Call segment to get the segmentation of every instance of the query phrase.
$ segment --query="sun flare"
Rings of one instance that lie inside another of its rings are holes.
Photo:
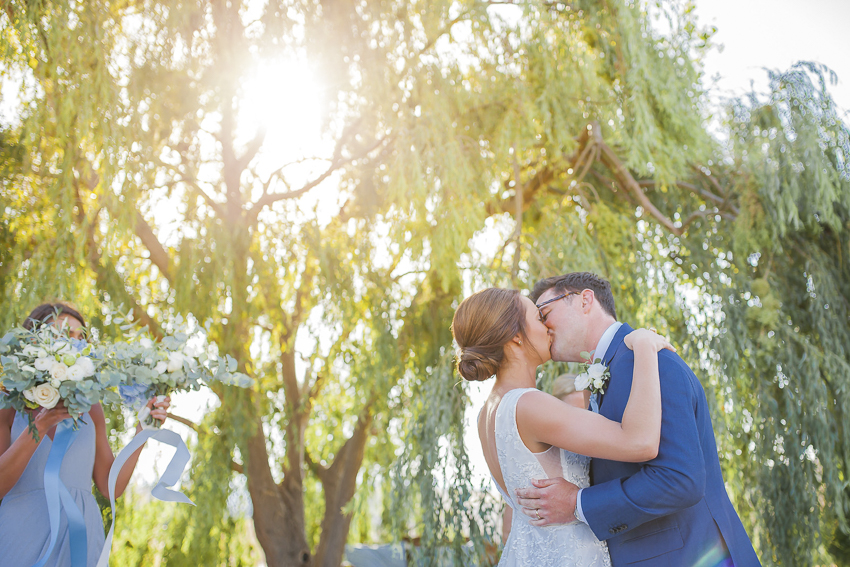
[[[266,138],[257,163],[258,174],[264,178],[283,165],[300,159],[314,157],[326,157],[327,144],[323,144],[322,127],[322,114],[325,102],[324,93],[307,62],[291,59],[284,59],[261,62],[243,86],[240,104],[238,134],[244,140],[251,140],[260,129],[266,129]]]

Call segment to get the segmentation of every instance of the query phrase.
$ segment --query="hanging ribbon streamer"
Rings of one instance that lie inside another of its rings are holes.
[[[43,567],[51,555],[58,539],[61,509],[65,508],[69,531],[71,563],[72,567],[85,567],[87,558],[87,537],[85,523],[82,513],[60,477],[62,462],[67,451],[78,435],[79,431],[72,420],[64,420],[58,424],[44,470],[44,488],[47,502],[50,530],[50,537],[47,549],[42,557],[33,567]]]
[[[108,480],[108,492],[112,513],[112,523],[106,537],[104,547],[96,567],[108,567],[115,524],[115,487],[119,473],[129,457],[149,439],[153,439],[172,446],[176,449],[175,453],[162,476],[151,491],[152,496],[162,501],[167,501],[194,504],[188,497],[178,490],[172,490],[168,488],[178,482],[183,471],[190,459],[190,454],[182,438],[176,433],[170,430],[152,429],[145,429],[134,437],[132,441],[123,449],[116,458],[110,470]]]

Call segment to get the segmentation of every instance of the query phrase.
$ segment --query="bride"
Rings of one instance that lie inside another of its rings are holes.
[[[530,486],[532,479],[560,476],[582,488],[589,486],[588,464],[591,457],[629,462],[641,462],[653,459],[658,451],[661,423],[661,407],[657,352],[664,347],[675,351],[665,338],[647,330],[636,330],[625,337],[625,345],[635,352],[634,378],[629,401],[620,424],[595,413],[569,405],[535,388],[537,367],[550,359],[550,337],[534,303],[515,290],[490,288],[470,296],[461,303],[453,317],[452,332],[460,350],[457,365],[459,373],[469,381],[483,381],[495,375],[495,383],[479,415],[478,428],[484,456],[496,485],[509,506],[510,531],[499,565],[505,566],[574,567],[611,566],[606,544],[597,540],[588,525],[581,523],[536,527],[542,518],[538,510],[531,516],[510,512],[522,509],[516,502],[515,490]]]

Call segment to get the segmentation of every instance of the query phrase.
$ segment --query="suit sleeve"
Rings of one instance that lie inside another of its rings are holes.
[[[659,371],[661,379],[662,413],[662,426],[658,457],[643,465],[639,471],[631,476],[592,486],[582,491],[582,509],[588,524],[599,540],[604,540],[635,528],[646,522],[693,506],[703,498],[705,490],[705,464],[696,417],[697,396],[695,386],[701,387],[693,374],[677,356],[662,351],[659,357]]]

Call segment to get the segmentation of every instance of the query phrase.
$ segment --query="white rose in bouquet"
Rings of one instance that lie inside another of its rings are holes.
[[[35,368],[40,371],[49,371],[56,364],[56,360],[51,356],[43,356],[45,357],[40,357],[35,360],[34,363]]]
[[[60,355],[73,354],[73,350],[71,346],[68,342],[58,342],[53,345],[53,352]]]
[[[596,390],[600,390],[603,388],[604,384],[604,379],[602,378],[597,378],[593,380],[594,389],[595,388]]]
[[[61,381],[67,380],[68,367],[63,363],[56,363],[50,368],[49,373],[52,378]]]
[[[168,370],[169,363],[165,361],[159,361],[156,365],[154,369],[158,374],[162,374]]]
[[[184,355],[177,351],[169,353],[169,359],[167,365],[167,372],[175,372],[183,368]]]
[[[30,389],[32,400],[33,401],[42,407],[49,409],[54,408],[60,399],[59,391],[49,384],[45,383]]]
[[[77,382],[83,380],[86,376],[85,371],[83,367],[75,364],[75,365],[68,367],[65,379]]]
[[[42,348],[30,345],[28,345],[23,348],[22,352],[26,355],[35,358],[39,358],[46,357],[48,354],[46,350]]]
[[[183,349],[183,354],[188,358],[195,358],[200,355],[204,351],[198,346],[187,343]]]
[[[590,376],[586,373],[582,373],[577,376],[574,381],[575,388],[578,392],[584,390],[590,385],[591,381]]]
[[[82,356],[75,361],[74,367],[78,367],[82,368],[84,378],[85,377],[89,377],[94,375],[95,371],[95,367],[93,361],[88,357]]]

